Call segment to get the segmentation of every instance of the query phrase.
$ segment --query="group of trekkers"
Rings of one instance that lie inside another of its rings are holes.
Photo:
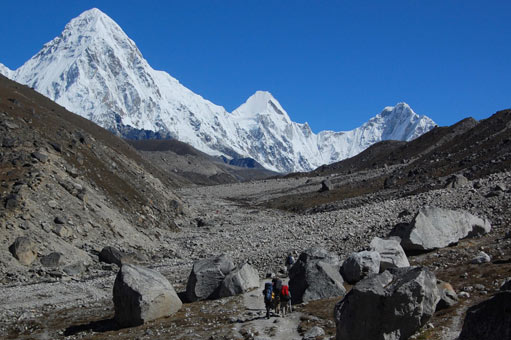
[[[281,315],[285,317],[286,313],[292,312],[291,298],[291,294],[287,285],[282,284],[282,280],[276,277],[272,279],[272,282],[266,282],[263,292],[264,300],[266,310],[266,317],[268,320],[272,309],[276,315]],[[286,259],[285,264],[288,272],[290,268],[294,263],[294,258],[290,254]]]

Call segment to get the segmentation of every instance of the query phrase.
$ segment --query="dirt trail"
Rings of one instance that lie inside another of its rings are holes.
[[[256,336],[255,339],[293,340],[303,338],[298,334],[298,329],[301,313],[294,311],[288,314],[284,317],[273,314],[266,320],[266,311],[262,293],[265,283],[269,280],[260,280],[260,287],[256,290],[248,292],[243,295],[243,303],[247,310],[253,312],[253,319],[247,321],[243,323],[236,324],[235,331],[241,335],[250,333]],[[285,283],[288,284],[286,279]]]

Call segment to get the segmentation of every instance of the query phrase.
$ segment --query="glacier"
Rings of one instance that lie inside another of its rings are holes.
[[[71,111],[80,115],[120,135],[118,123],[138,129],[155,131],[179,140],[213,156],[223,156],[229,159],[250,157],[254,159],[267,169],[282,172],[310,171],[322,165],[354,156],[376,142],[392,139],[409,141],[432,129],[436,124],[425,115],[418,116],[405,102],[386,108],[363,125],[351,131],[325,131],[315,134],[307,123],[294,123],[278,101],[268,91],[257,91],[232,113],[191,91],[166,72],[153,69],[143,57],[136,45],[112,19],[94,7],[71,20],[60,35],[44,45],[40,51],[16,70],[11,70],[0,63],[0,73],[14,80],[27,85]]]

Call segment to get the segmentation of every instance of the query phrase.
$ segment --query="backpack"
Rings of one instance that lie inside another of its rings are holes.
[[[273,298],[273,288],[272,283],[268,283],[270,282],[266,283],[265,284],[265,288],[264,292],[265,292],[264,298],[265,302],[269,303],[272,302]]]
[[[282,288],[282,281],[279,279],[277,278],[273,280],[273,283],[274,287],[273,287],[276,292],[281,292]]]
[[[289,287],[287,285],[283,285],[282,288],[281,292],[281,296],[287,298],[285,297],[289,297]]]

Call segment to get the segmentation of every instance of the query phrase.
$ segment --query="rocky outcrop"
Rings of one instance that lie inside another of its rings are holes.
[[[295,264],[290,268],[289,275],[289,287],[291,294],[293,304],[315,300],[324,298],[344,295],[346,291],[343,285],[343,279],[339,272],[339,260],[337,256],[321,248],[310,248],[302,253]]]
[[[241,267],[235,270],[228,274],[222,282],[220,288],[219,293],[219,297],[224,297],[231,296],[243,293],[251,289],[258,288],[259,286],[259,276],[258,271],[248,264],[243,264]]]
[[[114,247],[108,246],[103,248],[99,254],[99,260],[102,262],[109,264],[115,264],[121,267],[122,263],[121,261],[124,255],[123,253]]]
[[[462,330],[458,340],[473,340],[496,339],[511,339],[511,314],[509,310],[511,303],[511,291],[504,291],[498,293],[490,299],[472,307],[467,311]]]
[[[379,253],[375,251],[361,251],[363,252],[352,253],[343,263],[341,267],[340,272],[344,280],[351,284],[356,283],[370,274],[379,273],[380,265],[381,258]]]
[[[409,267],[407,268],[392,268],[378,275],[371,276],[357,283],[352,289],[335,307],[334,313],[337,330],[336,335],[336,340],[348,340],[371,339],[377,340],[406,339],[416,332],[433,314],[439,298],[435,275],[427,269],[419,267]]]
[[[457,211],[433,207],[421,209],[410,224],[400,224],[391,232],[391,236],[397,236],[401,238],[401,246],[408,251],[427,251],[442,248],[458,242],[461,239],[486,234],[491,230],[491,226],[488,220],[484,220],[465,211]]]
[[[219,255],[221,256],[204,259],[197,261],[193,264],[192,270],[189,276],[186,289],[186,296],[189,301],[195,301],[207,299],[219,298],[219,289],[226,276],[233,271],[235,267],[231,258],[226,255]]]
[[[113,293],[113,299],[115,310],[115,321],[122,327],[126,327],[140,325],[148,321],[173,314],[181,308],[182,303],[173,287],[165,277],[156,271],[133,265],[127,264],[122,266],[118,273],[114,284]]]
[[[389,268],[404,267],[410,266],[409,262],[403,249],[397,240],[391,239],[387,240],[376,237],[370,242],[370,250],[380,253],[380,272],[382,272]]]
[[[37,252],[36,245],[27,237],[18,237],[15,241],[9,248],[9,250],[14,257],[23,265],[30,265],[37,257]]]

